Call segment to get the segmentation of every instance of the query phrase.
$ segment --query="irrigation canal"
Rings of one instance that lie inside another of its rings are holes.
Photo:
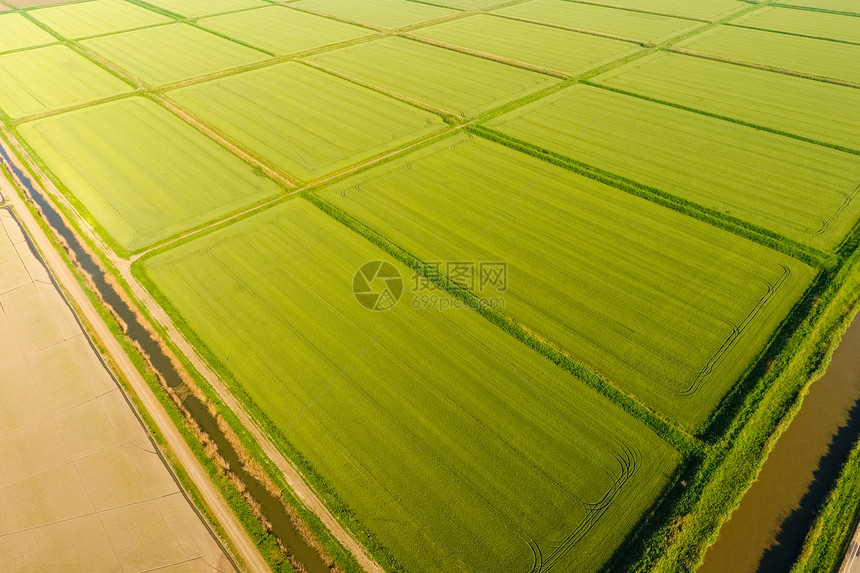
[[[699,573],[788,573],[799,555],[805,538],[821,505],[838,476],[841,468],[860,434],[860,315],[858,315],[844,335],[823,377],[813,383],[797,415],[777,442],[764,465],[757,480],[743,498],[738,508],[721,530],[717,541],[708,551]]]
[[[45,220],[64,241],[80,267],[91,277],[95,288],[103,301],[126,326],[126,334],[147,356],[152,366],[176,395],[181,397],[183,406],[199,427],[215,443],[219,454],[228,464],[231,472],[246,488],[246,493],[256,501],[265,520],[270,524],[272,532],[293,557],[309,573],[326,573],[330,571],[320,555],[301,535],[281,501],[271,494],[261,482],[246,471],[234,446],[227,438],[207,406],[192,393],[170,359],[153,336],[140,322],[136,314],[107,279],[103,271],[56,210],[33,182],[28,174],[19,169],[4,145],[0,144],[0,160],[19,182],[25,186],[28,193],[38,206]]]

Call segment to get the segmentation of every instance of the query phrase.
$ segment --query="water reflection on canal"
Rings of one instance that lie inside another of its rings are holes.
[[[699,573],[781,573],[789,571],[798,557],[804,540],[818,510],[834,482],[854,443],[860,435],[860,315],[857,316],[843,337],[824,376],[812,385],[798,414],[776,444],[756,481],[741,501],[740,506],[721,530],[717,541],[708,551]]]

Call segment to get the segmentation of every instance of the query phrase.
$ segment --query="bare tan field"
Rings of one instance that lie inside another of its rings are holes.
[[[75,317],[8,210],[0,208],[0,365],[0,541],[0,554],[6,571],[146,571],[155,569],[177,571],[233,571],[232,564],[179,487],[113,377],[100,360]]]

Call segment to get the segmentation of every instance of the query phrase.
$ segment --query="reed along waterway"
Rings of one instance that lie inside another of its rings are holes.
[[[805,538],[821,505],[829,492],[860,433],[860,314],[845,333],[823,377],[813,383],[797,415],[777,442],[765,463],[757,480],[743,498],[737,510],[723,526],[715,544],[707,551],[704,562],[698,573],[786,573],[790,571],[800,553]]]

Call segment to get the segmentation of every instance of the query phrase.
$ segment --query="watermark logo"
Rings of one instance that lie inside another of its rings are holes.
[[[360,304],[369,310],[376,311],[383,311],[392,308],[400,299],[404,290],[404,281],[397,267],[388,261],[370,261],[359,268],[353,277],[353,292],[356,299]]]
[[[438,261],[423,264],[421,272],[415,271],[408,286],[413,296],[411,302],[412,307],[418,309],[442,310],[468,308],[490,308],[500,310],[505,308],[505,299],[498,295],[506,292],[508,287],[508,267],[505,261]],[[402,276],[394,264],[384,261],[370,261],[359,268],[353,279],[353,292],[356,299],[362,306],[373,311],[387,310],[395,306],[402,296],[406,287]],[[462,297],[453,291],[467,291]]]

